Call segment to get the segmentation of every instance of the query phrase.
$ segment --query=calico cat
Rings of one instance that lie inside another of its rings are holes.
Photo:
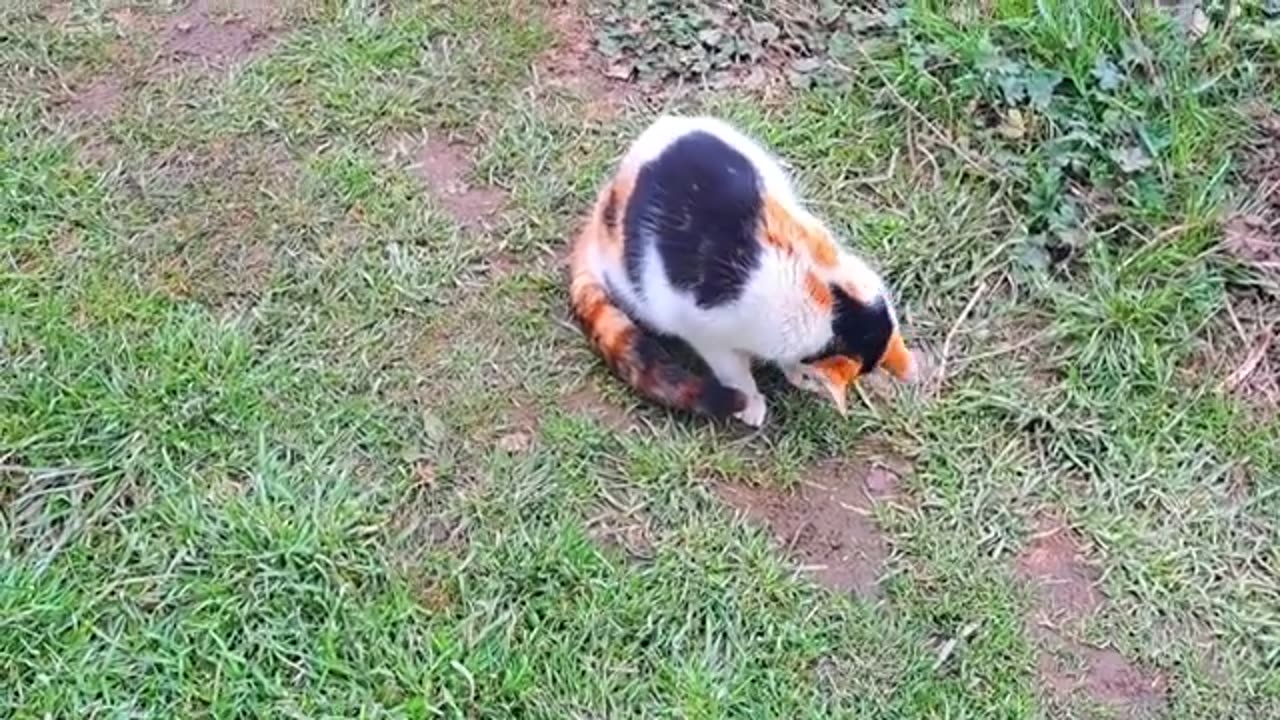
[[[848,384],[860,375],[882,366],[902,381],[914,379],[915,363],[900,334],[895,313],[883,281],[865,262],[839,245],[825,225],[802,207],[784,170],[771,153],[733,126],[715,118],[662,116],[636,139],[599,195],[575,243],[570,264],[572,309],[590,340],[615,373],[649,399],[673,408],[719,417],[733,416],[753,427],[763,424],[767,405],[750,370],[753,360],[776,363],[792,384],[827,397],[844,414]],[[656,340],[660,334],[683,339],[705,362],[715,377],[700,377],[675,363]]]

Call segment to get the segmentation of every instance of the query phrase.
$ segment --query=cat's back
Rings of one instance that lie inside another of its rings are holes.
[[[759,234],[767,196],[791,192],[779,165],[764,149],[728,124],[714,118],[664,116],[638,137],[622,164],[623,173],[630,178],[631,191],[623,219],[626,268],[630,282],[637,288],[647,287],[652,294],[660,290],[653,286],[655,265],[662,267],[661,277],[675,289],[690,294],[699,307],[710,308],[730,303],[740,297],[750,276],[760,266],[762,249]]]

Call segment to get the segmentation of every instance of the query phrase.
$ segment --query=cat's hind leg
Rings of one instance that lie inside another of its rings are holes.
[[[764,421],[767,409],[765,398],[759,391],[752,373],[750,357],[735,350],[708,350],[704,348],[695,348],[721,383],[742,392],[746,398],[746,405],[743,410],[735,414],[736,418],[753,427],[760,427]]]

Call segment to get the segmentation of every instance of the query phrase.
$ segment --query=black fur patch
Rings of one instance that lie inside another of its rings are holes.
[[[671,360],[669,354],[657,338],[642,330],[635,340],[633,351],[637,364],[643,368],[669,367]]]
[[[704,411],[713,417],[722,418],[727,418],[745,409],[746,405],[746,397],[738,390],[724,386],[714,379],[709,379],[703,386],[699,402]]]
[[[663,153],[640,170],[624,217],[626,266],[629,279],[639,288],[647,242],[654,242],[668,279],[674,287],[693,293],[696,303],[706,309],[738,299],[749,276],[759,266],[760,244],[757,237],[763,202],[760,176],[747,158],[722,140],[707,132],[692,132],[671,144]]]
[[[699,356],[685,343],[677,338],[656,333],[637,321],[637,327],[642,330],[636,340],[633,351],[637,364],[651,374],[650,379],[668,387],[684,386],[690,382],[697,382],[697,408],[691,408],[719,418],[727,418],[745,408],[746,398],[740,391],[723,385],[712,375]],[[697,373],[691,373],[687,368],[688,363],[699,368]]]
[[[834,299],[832,326],[833,338],[824,349],[802,360],[807,363],[838,355],[854,358],[860,362],[864,372],[868,372],[879,364],[888,346],[894,327],[889,308],[881,298],[870,304],[865,304],[850,296],[837,286],[831,285],[831,289]]]

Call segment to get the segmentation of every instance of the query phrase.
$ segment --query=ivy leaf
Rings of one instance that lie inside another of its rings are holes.
[[[1250,27],[1248,32],[1250,39],[1256,42],[1270,42],[1280,38],[1280,21],[1272,20],[1263,24]]]
[[[1068,200],[1057,204],[1057,205],[1051,213],[1049,219],[1050,225],[1060,231],[1065,229],[1076,228],[1080,225],[1080,211],[1076,204]]]
[[[763,43],[769,43],[778,39],[781,34],[781,30],[776,24],[769,22],[759,22],[752,25],[752,33],[757,41]]]
[[[998,72],[1005,61],[998,48],[986,38],[981,38],[977,50],[978,56],[976,64],[977,68],[983,72],[992,73]]]
[[[810,57],[808,58],[801,58],[797,59],[791,63],[791,67],[795,72],[805,74],[810,73],[820,68],[822,64],[821,59]]]
[[[813,83],[813,79],[810,74],[791,71],[787,72],[788,83],[793,87],[797,89],[808,89]]]
[[[604,71],[605,76],[609,78],[626,81],[631,79],[636,73],[636,68],[634,64],[623,61],[610,63]]]
[[[1103,91],[1110,92],[1119,88],[1123,80],[1123,75],[1119,68],[1110,60],[1104,56],[1099,56],[1095,64],[1093,71],[1093,75],[1099,81],[1099,86]]]
[[[1037,70],[1025,82],[1027,95],[1032,106],[1040,110],[1047,109],[1057,87],[1063,79],[1062,74],[1055,71],[1045,70]]]
[[[1206,13],[1199,7],[1195,7],[1184,19],[1184,23],[1188,36],[1193,42],[1201,39],[1207,34],[1210,28],[1210,21]]]
[[[1054,231],[1054,235],[1060,246],[1072,250],[1078,250],[1085,246],[1088,239],[1088,235],[1085,230],[1079,227],[1071,227]]]
[[[600,53],[606,57],[611,58],[616,58],[622,56],[622,43],[616,38],[610,35],[602,35],[598,40],[597,47]]]
[[[846,27],[852,32],[861,33],[880,28],[889,24],[886,16],[882,14],[862,11],[850,11],[845,16]]]
[[[823,23],[830,24],[839,19],[843,12],[842,4],[833,0],[824,0],[821,4],[819,12],[819,17]]]
[[[1018,262],[1031,270],[1042,272],[1048,270],[1052,263],[1052,257],[1045,246],[1043,237],[1036,236],[1028,239],[1023,245],[1018,254]]]
[[[1148,151],[1154,155],[1159,153],[1172,145],[1173,140],[1171,128],[1161,127],[1149,123],[1139,128],[1139,136]]]
[[[1009,74],[1007,75],[1002,75],[998,81],[1004,96],[1005,102],[1010,105],[1015,105],[1021,102],[1026,94],[1026,87],[1024,78],[1020,75],[1016,74]]]
[[[851,58],[855,55],[857,46],[857,40],[849,33],[842,31],[838,31],[832,35],[828,41],[828,53],[833,57],[839,59],[844,59]]]
[[[1111,159],[1127,174],[1133,174],[1149,168],[1152,164],[1152,158],[1139,146],[1132,146],[1121,149],[1112,150],[1110,154]]]

